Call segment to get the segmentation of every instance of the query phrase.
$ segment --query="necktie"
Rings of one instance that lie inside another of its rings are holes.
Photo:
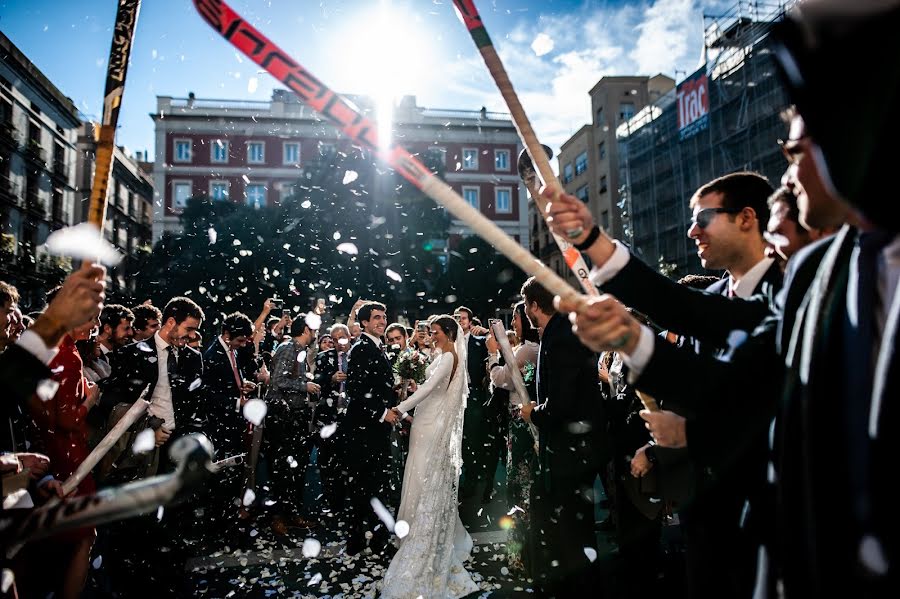
[[[178,369],[178,365],[177,361],[178,355],[177,349],[173,346],[170,345],[165,348],[168,353],[167,364],[167,371],[170,389],[173,386],[177,377]]]
[[[232,350],[226,350],[233,373],[237,387],[237,388],[242,398],[243,396],[242,383],[240,375],[236,365],[236,361],[234,353]]]
[[[347,371],[347,356],[346,352],[341,352],[338,354],[339,358],[339,370],[344,373],[348,372]],[[340,384],[339,390],[342,395],[345,391],[346,381],[341,381]]]

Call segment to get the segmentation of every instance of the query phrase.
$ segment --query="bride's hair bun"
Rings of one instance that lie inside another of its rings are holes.
[[[455,342],[457,337],[459,326],[455,319],[452,316],[444,314],[431,318],[431,324],[439,327],[447,336],[451,341]]]

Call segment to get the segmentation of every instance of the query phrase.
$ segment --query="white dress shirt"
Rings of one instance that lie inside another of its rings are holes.
[[[170,356],[169,344],[156,332],[153,337],[155,344],[157,356],[158,378],[150,399],[151,403],[149,407],[148,412],[164,421],[163,428],[170,432],[175,430],[176,426],[171,388],[168,376],[168,360]]]

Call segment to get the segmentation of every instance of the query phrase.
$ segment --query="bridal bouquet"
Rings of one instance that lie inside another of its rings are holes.
[[[394,370],[401,380],[412,380],[419,384],[423,383],[425,379],[425,375],[428,364],[427,358],[422,354],[415,350],[407,350],[400,354],[393,367]]]

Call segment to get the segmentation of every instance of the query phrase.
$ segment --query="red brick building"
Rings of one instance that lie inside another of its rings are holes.
[[[192,96],[187,98],[157,97],[155,161],[153,175],[157,197],[154,206],[153,236],[155,241],[165,232],[179,230],[178,215],[189,197],[205,195],[214,199],[264,206],[289,198],[305,164],[328,148],[345,149],[350,144],[338,131],[285,90],[275,90],[271,102],[199,99]],[[413,96],[405,96],[393,113],[393,137],[413,154],[439,150],[444,156],[446,181],[460,194],[527,247],[528,241],[527,196],[516,174],[515,161],[521,146],[509,115],[480,111],[442,110],[418,107]],[[447,236],[466,235],[471,232],[455,220]],[[352,97],[354,102],[372,115],[372,101],[364,97]]]

